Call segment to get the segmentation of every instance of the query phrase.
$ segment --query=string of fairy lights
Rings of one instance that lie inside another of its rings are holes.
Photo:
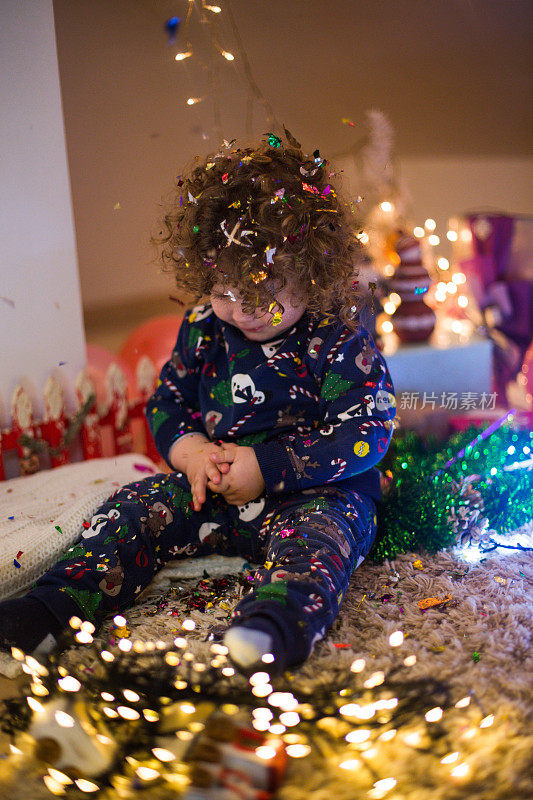
[[[266,738],[254,749],[257,757],[267,763],[276,757],[281,747],[291,760],[304,759],[314,752],[326,758],[331,768],[345,771],[373,798],[385,798],[392,789],[401,790],[403,779],[389,772],[388,748],[401,746],[433,753],[441,777],[466,783],[476,765],[471,751],[465,753],[443,725],[447,715],[459,715],[463,742],[494,724],[495,714],[487,714],[473,691],[455,699],[449,685],[433,677],[410,677],[409,671],[418,662],[400,629],[390,634],[389,644],[399,655],[388,673],[375,669],[363,658],[356,658],[332,684],[286,692],[275,686],[268,671],[269,653],[264,657],[265,667],[246,678],[232,669],[226,646],[211,643],[209,661],[202,661],[190,651],[187,636],[196,627],[192,619],[182,621],[183,634],[170,643],[122,639],[107,648],[93,641],[94,625],[73,617],[65,643],[73,640],[86,649],[85,658],[68,667],[60,655],[49,655],[41,661],[14,648],[13,652],[29,679],[23,697],[4,702],[10,713],[3,716],[2,727],[14,737],[10,757],[12,769],[25,770],[37,749],[44,763],[56,740],[64,745],[76,729],[77,745],[92,741],[109,754],[92,769],[90,748],[85,747],[85,770],[60,768],[51,762],[41,780],[52,795],[62,795],[73,789],[90,794],[115,788],[140,790],[164,781],[176,791],[184,791],[191,781],[190,745],[214,715],[228,726],[233,719],[250,720],[252,727]],[[119,614],[113,622],[117,630],[126,623]],[[32,747],[20,732],[29,728]],[[77,722],[84,716],[83,733]],[[39,720],[48,717],[44,730]]]

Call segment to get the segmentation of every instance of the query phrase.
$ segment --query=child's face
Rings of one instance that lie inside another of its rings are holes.
[[[286,287],[274,295],[275,299],[285,307],[280,324],[272,325],[273,313],[259,309],[250,315],[244,312],[242,306],[242,299],[236,289],[218,284],[214,286],[210,296],[210,301],[216,316],[222,320],[240,329],[248,339],[260,342],[267,341],[283,333],[295,325],[302,316],[306,308],[305,300],[299,300],[296,306],[291,299],[293,285],[288,283]]]

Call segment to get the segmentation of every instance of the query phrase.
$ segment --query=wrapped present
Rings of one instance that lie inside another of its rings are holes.
[[[454,246],[454,259],[458,268],[467,276],[467,282],[480,310],[484,329],[495,345],[493,386],[503,400],[505,396],[505,388],[509,381],[513,380],[520,368],[526,351],[533,337],[533,216],[476,212],[465,215],[449,224],[458,229],[458,238]]]

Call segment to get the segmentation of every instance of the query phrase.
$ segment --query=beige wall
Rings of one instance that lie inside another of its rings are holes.
[[[231,6],[256,81],[280,121],[285,123],[309,152],[318,147],[327,158],[346,153],[365,132],[364,110],[377,107],[387,114],[395,130],[396,149],[418,218],[435,217],[441,227],[448,216],[473,206],[493,206],[506,211],[532,212],[532,109],[528,101],[532,74],[528,48],[532,25],[530,3],[507,0],[327,0],[256,0],[232,0]],[[218,148],[214,99],[210,92],[209,73],[200,66],[198,55],[208,68],[218,64],[220,85],[216,95],[223,136],[247,143],[249,128],[255,140],[270,128],[264,105],[255,98],[251,126],[246,125],[248,87],[225,5],[215,19],[221,44],[236,55],[234,63],[215,57],[205,30],[193,13],[189,36],[196,56],[177,64],[174,53],[185,49],[183,22],[175,45],[168,44],[163,22],[175,13],[185,19],[188,0],[61,0],[53,0],[84,310],[88,329],[102,324],[96,312],[109,306],[120,326],[117,304],[130,304],[132,325],[143,313],[143,302],[149,314],[163,302],[162,314],[176,308],[166,299],[171,279],[160,274],[148,241],[157,223],[158,204],[171,188],[175,176],[197,155]],[[200,104],[187,106],[186,97],[203,96]],[[352,118],[356,127],[341,124],[342,117]]]

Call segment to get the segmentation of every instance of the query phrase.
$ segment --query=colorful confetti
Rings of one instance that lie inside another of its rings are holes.
[[[275,148],[277,149],[281,147],[282,143],[281,139],[273,133],[265,133],[264,135],[268,136],[268,141],[270,146]]]
[[[418,607],[422,610],[434,607],[442,606],[451,601],[452,597],[451,595],[447,595],[442,599],[431,597],[426,598],[418,601]]]

